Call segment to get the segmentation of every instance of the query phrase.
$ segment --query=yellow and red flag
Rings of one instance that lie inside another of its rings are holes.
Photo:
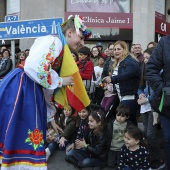
[[[61,67],[60,72],[60,77],[64,77],[71,76],[74,78],[74,84],[73,86],[61,87],[54,95],[54,100],[58,103],[67,108],[68,107],[68,103],[75,109],[78,111],[79,111],[86,107],[90,104],[90,100],[88,96],[84,85],[77,66],[73,57],[66,42],[65,38],[61,30],[61,28],[62,27],[58,26],[58,33],[62,42],[64,48],[63,51],[63,58]]]

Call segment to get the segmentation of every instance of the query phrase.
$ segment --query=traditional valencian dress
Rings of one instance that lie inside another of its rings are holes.
[[[58,75],[56,71],[60,66],[62,59],[62,48],[63,48],[61,40],[55,36],[50,35],[42,37],[36,39],[32,47],[31,47],[29,56],[26,60],[25,65],[26,66],[12,70],[3,80],[0,86],[0,152],[1,170],[46,170],[47,168],[45,152],[44,145],[44,141],[46,138],[45,130],[46,132],[47,115],[48,111],[48,118],[54,115],[55,111],[54,106],[50,104],[50,98],[53,94],[54,89],[61,87],[62,83],[62,79]]]

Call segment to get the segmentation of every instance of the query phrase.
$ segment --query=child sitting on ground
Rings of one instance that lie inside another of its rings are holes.
[[[116,170],[151,170],[149,162],[149,154],[145,146],[143,146],[143,134],[141,130],[135,126],[134,125],[130,125],[125,132],[125,136],[124,139],[125,145],[121,148],[120,155],[117,168]]]
[[[66,157],[66,159],[65,160],[79,167],[79,168],[92,167],[97,167],[104,168],[106,165],[108,149],[107,138],[108,138],[106,122],[105,117],[105,115],[103,111],[99,110],[100,111],[92,111],[90,115],[89,116],[89,122],[88,122],[90,130],[89,134],[86,141],[84,139],[82,140],[77,139],[75,143],[76,143],[76,146],[77,150],[75,150],[74,155],[71,157]],[[74,156],[77,155],[79,156]]]
[[[56,135],[53,133],[50,134],[54,134],[49,136],[48,132],[47,134],[47,140],[51,141],[48,145],[46,149],[45,148],[46,154],[46,158],[48,161],[49,156],[54,152],[57,147],[60,149],[65,149],[66,145],[70,142],[68,141],[72,139],[71,138],[75,130],[76,121],[76,117],[74,115],[75,111],[69,104],[69,108],[67,109],[64,108],[63,110],[63,114],[61,116],[59,121],[59,125],[63,131],[60,135]],[[48,131],[52,132],[51,130]]]

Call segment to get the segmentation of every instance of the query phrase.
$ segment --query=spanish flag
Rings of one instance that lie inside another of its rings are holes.
[[[74,85],[72,86],[63,87],[57,90],[54,94],[54,100],[61,105],[66,108],[68,107],[68,103],[75,109],[78,111],[80,111],[84,108],[88,106],[90,104],[90,100],[88,96],[84,85],[77,66],[73,57],[66,42],[65,38],[62,32],[60,25],[58,25],[57,28],[59,37],[62,42],[64,48],[63,51],[63,58],[61,67],[59,75],[61,77],[72,76],[74,79]]]

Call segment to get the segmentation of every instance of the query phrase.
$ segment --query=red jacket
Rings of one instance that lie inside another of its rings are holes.
[[[83,65],[83,66],[78,64],[79,71],[81,76],[83,80],[91,80],[92,78],[93,73],[94,69],[94,67],[92,61],[87,61],[87,63]]]

